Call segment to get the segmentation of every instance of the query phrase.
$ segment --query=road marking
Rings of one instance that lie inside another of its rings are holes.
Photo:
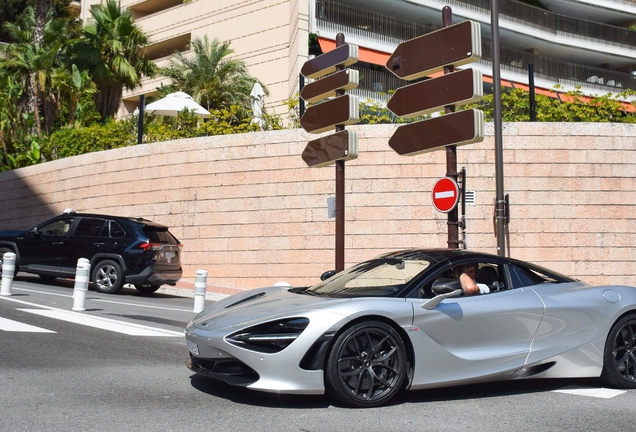
[[[184,312],[190,312],[193,310],[191,309],[168,307],[147,305],[135,303],[118,301],[102,299],[98,298],[90,298],[90,297],[86,300],[94,301],[131,306],[154,309],[167,310],[177,311]],[[62,294],[23,288],[14,288],[14,290],[56,296],[68,298],[72,298],[72,294]],[[90,292],[86,294],[93,295]]]
[[[600,398],[609,399],[627,392],[625,390],[621,390],[604,388],[574,388],[570,389],[566,388],[564,389],[554,390],[554,392],[568,394]]]
[[[0,330],[8,332],[20,332],[43,333],[57,333],[54,331],[50,330],[11,320],[4,318],[0,317]]]
[[[137,324],[118,321],[106,318],[82,314],[80,313],[49,308],[49,310],[33,309],[17,309],[21,311],[64,321],[83,325],[104,330],[111,331],[134,336],[152,336],[175,337],[183,337],[184,333],[145,326]]]

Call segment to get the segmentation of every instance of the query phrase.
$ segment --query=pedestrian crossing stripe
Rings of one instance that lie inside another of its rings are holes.
[[[602,388],[564,388],[562,389],[554,390],[554,392],[582,396],[601,398],[605,399],[609,399],[627,392],[625,390]]]
[[[19,322],[0,317],[0,331],[13,332],[19,332],[42,333],[57,333],[54,331],[50,330]]]
[[[125,322],[68,311],[53,309],[44,310],[40,309],[18,309],[20,311],[69,322],[109,331],[135,336],[142,336],[183,337],[185,333],[167,330],[131,323]]]

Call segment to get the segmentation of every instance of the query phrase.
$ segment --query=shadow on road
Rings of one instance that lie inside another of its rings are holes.
[[[197,375],[190,376],[192,386],[196,389],[204,393],[214,396],[230,400],[236,403],[265,407],[278,408],[298,409],[317,408],[325,408],[331,405],[331,401],[326,396],[278,394],[251,390],[244,388],[231,386],[226,383]]]

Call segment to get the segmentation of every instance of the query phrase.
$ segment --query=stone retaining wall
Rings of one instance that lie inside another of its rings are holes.
[[[230,289],[248,289],[286,281],[294,285],[314,284],[322,272],[334,267],[334,219],[328,218],[327,199],[335,194],[335,167],[307,168],[300,156],[311,136],[298,129],[237,135],[217,136],[149,144],[95,153],[55,161],[0,174],[0,229],[27,228],[70,207],[79,211],[143,217],[168,225],[183,244],[184,281],[193,281],[197,269],[209,270],[208,283]],[[636,254],[636,182],[636,125],[585,123],[505,123],[503,129],[505,191],[510,195],[511,221],[508,231],[509,256],[535,262],[593,283],[636,285],[634,262]],[[433,210],[430,190],[437,179],[445,175],[445,151],[409,157],[398,156],[387,144],[396,125],[352,126],[360,135],[359,158],[346,164],[346,266],[389,250],[416,247],[446,247],[447,236],[446,215]],[[458,148],[458,168],[467,167],[467,190],[475,190],[475,205],[466,206],[468,248],[496,253],[493,221],[495,182],[493,124],[486,124],[486,138],[482,143]]]

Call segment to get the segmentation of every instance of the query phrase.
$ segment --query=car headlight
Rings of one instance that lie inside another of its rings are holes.
[[[309,323],[309,319],[305,318],[291,318],[262,324],[239,331],[226,337],[227,341],[232,344],[243,348],[265,353],[273,353],[280,352],[288,346],[302,333]]]

